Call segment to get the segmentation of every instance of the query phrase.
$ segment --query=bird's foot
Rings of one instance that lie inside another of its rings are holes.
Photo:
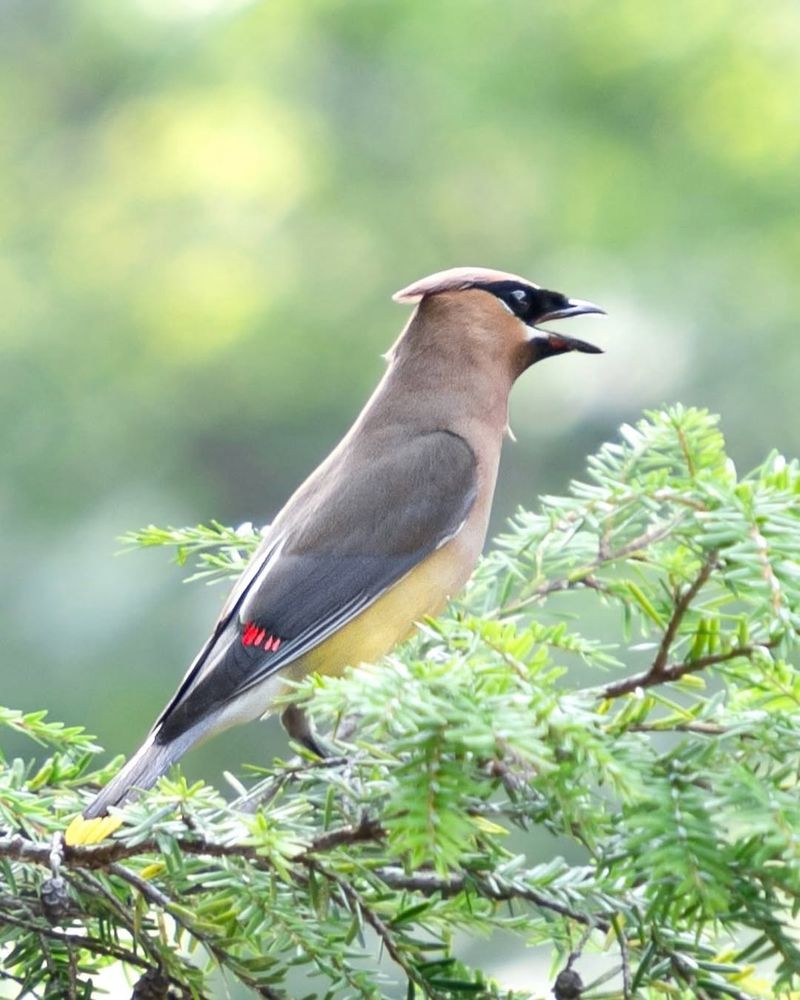
[[[320,737],[306,713],[296,705],[290,705],[283,712],[281,716],[281,722],[290,738],[321,759],[325,759],[342,756],[332,745]]]
[[[281,721],[288,735],[295,741],[317,756],[323,759],[346,756],[330,742],[320,737],[307,714],[296,705],[289,705],[281,715]],[[334,732],[336,739],[345,742],[349,741],[357,731],[360,721],[358,715],[347,715],[336,728]]]

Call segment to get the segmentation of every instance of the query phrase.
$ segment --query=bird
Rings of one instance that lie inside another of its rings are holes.
[[[413,314],[386,356],[386,372],[342,441],[293,494],[268,527],[256,553],[228,595],[215,626],[139,749],[74,821],[72,842],[92,842],[80,829],[149,787],[194,745],[227,728],[266,715],[288,685],[315,671],[338,676],[347,666],[376,662],[414,631],[416,623],[439,613],[466,583],[484,546],[508,416],[509,393],[518,376],[543,359],[569,352],[603,353],[592,344],[541,328],[541,323],[605,311],[598,306],[539,286],[515,274],[479,267],[458,267],[434,273],[396,292],[394,301],[415,306]],[[289,736],[319,755],[325,751],[303,711],[291,705],[280,716]],[[106,816],[106,831],[120,820]]]

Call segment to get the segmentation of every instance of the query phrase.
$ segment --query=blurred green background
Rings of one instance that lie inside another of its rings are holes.
[[[3,656],[0,702],[86,724],[111,752],[129,752],[159,711],[208,630],[224,595],[222,590],[180,586],[181,573],[156,552],[115,558],[117,535],[146,523],[267,522],[288,494],[339,439],[382,371],[381,355],[409,314],[389,301],[392,291],[429,272],[461,263],[499,267],[605,306],[610,318],[580,320],[572,329],[607,347],[606,356],[557,358],[530,373],[515,390],[511,421],[519,441],[505,453],[494,521],[581,473],[585,454],[644,407],[677,400],[719,410],[736,463],[752,465],[772,446],[796,453],[797,312],[800,305],[800,9],[794,0],[674,0],[668,6],[636,0],[405,0],[243,2],[239,0],[0,0],[0,414]],[[219,781],[221,770],[286,749],[273,723],[237,731],[189,755],[188,773]]]

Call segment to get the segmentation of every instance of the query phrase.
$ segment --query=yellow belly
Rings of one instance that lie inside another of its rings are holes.
[[[456,537],[424,560],[362,613],[318,646],[286,668],[285,675],[296,680],[311,672],[338,675],[347,667],[379,660],[413,632],[415,624],[427,616],[434,616],[443,610],[450,598],[462,589],[471,571],[474,560],[464,549],[463,543]]]

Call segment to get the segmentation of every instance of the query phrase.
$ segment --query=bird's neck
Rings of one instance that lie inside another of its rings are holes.
[[[385,423],[395,419],[420,429],[442,429],[463,435],[481,425],[485,434],[502,436],[507,424],[508,398],[516,374],[511,363],[497,353],[497,340],[490,331],[448,318],[434,324],[418,309],[389,355],[389,366],[362,415],[369,424],[375,418]]]

